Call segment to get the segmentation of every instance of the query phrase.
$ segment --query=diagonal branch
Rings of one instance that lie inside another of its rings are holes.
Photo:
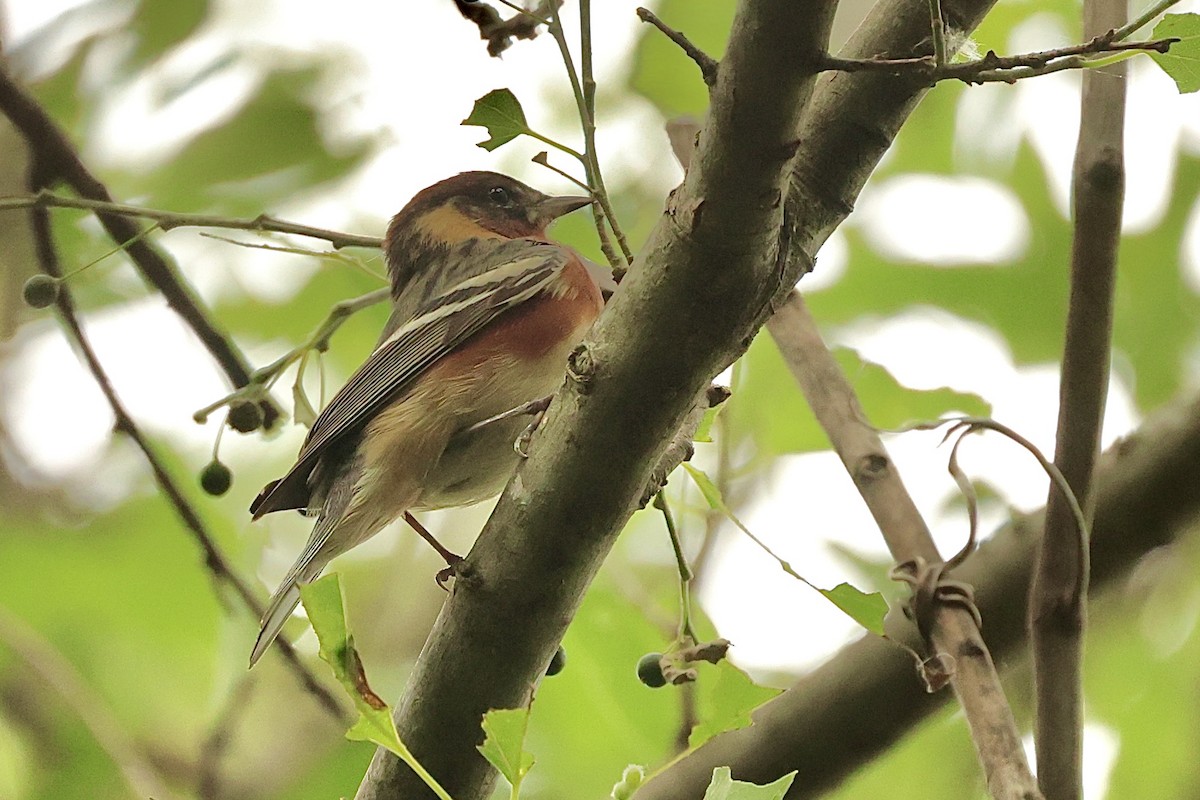
[[[655,776],[635,795],[636,800],[669,800],[702,796],[716,766],[731,766],[737,778],[763,784],[794,769],[799,771],[787,800],[816,800],[891,747],[949,701],[948,693],[927,694],[913,678],[911,659],[892,643],[866,635],[845,648],[753,713],[753,725],[717,736]],[[1200,398],[1163,409],[1101,458],[1096,474],[1096,501],[1092,545],[1093,584],[1096,588],[1118,584],[1145,554],[1196,533],[1195,523],[1200,513],[1200,429]],[[1009,669],[1018,668],[1027,643],[1026,602],[1038,532],[1044,523],[1044,513],[1016,519],[989,538],[955,575],[975,586],[977,606],[987,621],[986,638],[993,655]]]
[[[81,325],[68,287],[61,283],[56,301],[64,326],[109,404],[115,418],[115,430],[128,436],[142,453],[151,468],[160,491],[171,504],[186,528],[199,545],[204,554],[205,564],[216,580],[231,587],[244,604],[258,617],[264,611],[261,602],[224,556],[198,513],[167,469],[120,400]],[[43,272],[54,277],[61,277],[62,271],[53,239],[48,211],[42,207],[29,210],[39,266]],[[280,652],[305,689],[335,718],[342,719],[343,713],[335,698],[307,669],[291,646],[285,643]]]
[[[97,211],[97,219],[117,245],[129,243],[126,252],[144,278],[161,292],[169,305],[196,334],[234,386],[241,387],[250,381],[250,368],[238,348],[212,321],[188,285],[179,275],[166,254],[146,240],[138,238],[139,231],[134,221],[127,216]],[[33,97],[22,89],[4,67],[0,64],[0,111],[11,120],[28,144],[32,158],[36,186],[44,188],[63,181],[84,198],[112,203],[112,198],[107,189],[86,167],[66,135]],[[281,413],[271,398],[261,400],[265,426],[269,428]]]
[[[482,713],[491,707],[520,707],[550,659],[585,590],[639,500],[655,462],[710,379],[741,354],[767,314],[783,279],[778,249],[782,194],[796,148],[794,135],[816,80],[810,66],[826,47],[835,2],[809,2],[801,14],[791,0],[746,0],[739,5],[713,98],[707,129],[687,178],[593,330],[571,359],[569,384],[557,394],[527,460],[512,481],[468,558],[414,669],[396,717],[401,736],[420,761],[459,800],[487,797],[493,772],[476,752]],[[392,755],[378,751],[357,794],[360,800],[427,796],[409,771]]]
[[[1073,178],[1074,233],[1071,260],[1071,285],[1060,386],[1060,403],[1054,461],[1086,512],[1094,503],[1092,476],[1098,454],[1109,376],[1113,302],[1124,193],[1123,137],[1126,87],[1124,64],[1116,64],[1084,74],[1080,128]],[[1087,534],[1078,530],[1063,494],[1052,489],[1048,497],[1045,529],[1031,593],[1030,621],[1034,663],[1036,708],[1036,747],[1040,784],[1048,800],[1076,800],[1082,796],[1082,655],[1089,567]],[[1084,0],[1084,34],[1122,27],[1127,20],[1126,0]]]
[[[822,338],[799,293],[794,291],[767,326],[803,391],[805,397],[867,505],[897,562],[938,564],[942,561],[927,527],[875,430],[867,423],[855,393]],[[929,624],[932,655],[949,654],[954,658],[953,685],[966,716],[991,795],[996,798],[1036,798],[1040,796],[1021,743],[1021,737],[974,615],[964,606],[954,603],[940,603],[933,607]]]

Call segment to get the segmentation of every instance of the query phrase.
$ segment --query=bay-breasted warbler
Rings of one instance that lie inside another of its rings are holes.
[[[591,203],[588,197],[549,197],[511,178],[492,172],[465,172],[420,191],[391,221],[383,245],[392,285],[393,311],[378,346],[317,417],[294,465],[284,477],[267,485],[251,506],[254,519],[278,510],[301,509],[318,518],[307,544],[269,602],[250,660],[253,666],[274,639],[299,602],[299,585],[315,579],[330,560],[369,538],[406,512],[471,504],[500,492],[518,463],[513,443],[528,421],[515,417],[482,426],[477,424],[553,392],[564,378],[567,355],[593,322],[604,304],[594,272],[575,252],[548,239],[545,228],[557,217]]]

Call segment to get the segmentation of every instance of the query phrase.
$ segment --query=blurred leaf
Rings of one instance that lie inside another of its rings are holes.
[[[570,797],[603,797],[611,790],[613,778],[631,763],[656,764],[671,756],[680,721],[680,697],[674,689],[649,690],[638,681],[634,668],[643,653],[662,650],[673,634],[677,587],[661,570],[654,570],[655,579],[647,584],[661,590],[661,597],[635,603],[614,582],[614,571],[603,572],[587,593],[562,643],[570,657],[564,672],[539,684],[536,713],[531,719],[527,747],[538,752],[538,769],[524,788],[524,794],[555,800],[564,796],[562,791],[539,792],[539,787],[571,787]],[[668,630],[655,625],[659,616],[668,620]],[[628,574],[620,579],[622,588],[630,584]]]
[[[713,440],[711,434],[712,429],[720,412],[724,404],[715,407],[711,407],[705,411],[700,424],[697,429],[693,437],[693,442],[711,443]]]
[[[207,0],[142,0],[131,21],[130,30],[137,36],[137,45],[127,67],[132,73],[158,58],[170,48],[192,35],[207,18],[209,9]]]
[[[643,24],[634,57],[634,66],[630,78],[630,88],[655,104],[664,115],[670,117],[682,114],[702,115],[708,106],[709,90],[694,62],[673,42],[651,25]],[[694,44],[713,58],[719,58],[724,49],[736,7],[732,0],[711,0],[700,4],[686,0],[664,0],[655,6],[655,13],[671,28],[682,31]]]
[[[751,724],[751,712],[772,698],[780,694],[781,690],[757,685],[747,674],[726,660],[722,660],[715,667],[716,675],[713,681],[712,670],[705,669],[698,682],[700,686],[700,721],[693,727],[688,740],[688,747],[694,749],[717,734],[746,727]]]
[[[513,93],[506,88],[495,90],[476,100],[472,112],[461,124],[465,126],[479,126],[488,129],[489,136],[487,140],[478,143],[479,147],[491,151],[529,131],[524,113],[519,102]]]
[[[734,432],[748,432],[765,454],[774,455],[822,450],[830,447],[828,439],[812,414],[794,377],[770,337],[763,334],[757,338],[743,358],[737,392],[725,405],[729,405]],[[948,389],[916,390],[903,386],[882,366],[863,360],[850,348],[836,348],[835,356],[858,397],[871,424],[883,429],[896,429],[909,422],[935,419],[952,412],[983,416],[990,414],[990,405],[977,395]]]
[[[704,796],[704,800],[782,800],[797,774],[795,770],[766,785],[758,785],[732,779],[730,767],[718,767],[714,769],[713,776]]]
[[[149,205],[184,211],[211,207],[217,200],[223,213],[254,215],[270,209],[263,205],[289,198],[299,187],[307,188],[345,174],[360,163],[369,148],[364,140],[333,153],[320,132],[319,115],[310,99],[322,70],[317,66],[301,69],[276,71],[268,75],[257,93],[229,119],[199,134],[171,159],[170,169],[139,173],[131,186],[113,185],[116,195],[150,192]]]
[[[1022,201],[1030,228],[1029,246],[1015,263],[980,266],[949,266],[892,261],[873,250],[855,228],[846,228],[846,240],[850,247],[849,268],[837,284],[807,297],[810,308],[822,326],[849,322],[869,313],[873,319],[923,306],[937,306],[961,317],[992,326],[1006,340],[1017,362],[1026,363],[1057,359],[1061,353],[1062,329],[1066,306],[1071,229],[1050,198],[1045,172],[1030,147],[1024,143],[1019,149],[1010,183]],[[935,135],[905,126],[901,136]],[[931,199],[926,213],[939,214],[937,199]],[[894,162],[893,169],[905,170],[908,165]]]
[[[484,743],[476,748],[505,778],[513,788],[513,797],[519,792],[520,785],[534,764],[534,756],[523,748],[531,711],[531,706],[522,708],[489,710],[485,715],[482,726],[486,735]]]
[[[1154,28],[1151,38],[1156,39],[1178,38],[1180,40],[1172,44],[1167,53],[1150,52],[1151,57],[1175,82],[1180,93],[1192,93],[1200,90],[1200,15],[1190,14],[1166,14]]]

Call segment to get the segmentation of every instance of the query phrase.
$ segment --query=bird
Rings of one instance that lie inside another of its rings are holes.
[[[495,172],[475,171],[457,174],[418,192],[391,220],[382,244],[392,289],[392,313],[373,352],[315,419],[292,467],[282,478],[268,483],[249,508],[254,521],[275,511],[298,509],[317,518],[309,540],[267,604],[249,662],[253,668],[299,604],[299,586],[315,579],[332,559],[363,542],[403,514],[471,504],[500,493],[520,459],[513,444],[528,423],[517,415],[488,422],[526,403],[552,394],[565,377],[567,357],[603,308],[605,292],[615,287],[608,272],[548,237],[546,226],[561,216],[593,202],[589,196],[548,196],[510,177]]]

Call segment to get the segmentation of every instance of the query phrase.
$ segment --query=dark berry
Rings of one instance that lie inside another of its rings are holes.
[[[565,666],[567,658],[563,647],[559,646],[551,660],[545,672],[546,676],[553,676],[559,674]]]
[[[666,685],[666,680],[660,663],[663,653],[652,652],[645,655],[637,662],[637,678],[645,685],[651,688],[658,688]]]
[[[38,274],[28,278],[23,287],[23,297],[28,306],[39,309],[48,307],[54,304],[57,299],[59,291],[59,279],[45,274]]]
[[[230,407],[227,420],[229,426],[241,433],[248,433],[258,429],[262,426],[264,419],[263,411],[257,403],[251,402],[239,402]]]
[[[224,464],[215,459],[204,467],[200,476],[200,483],[205,492],[213,496],[220,496],[229,490],[232,482],[232,474],[230,469]]]

